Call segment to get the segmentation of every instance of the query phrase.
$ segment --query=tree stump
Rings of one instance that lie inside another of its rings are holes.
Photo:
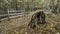
[[[45,18],[45,13],[42,11],[40,11],[36,13],[32,15],[32,17],[30,23],[28,24],[28,28],[29,27],[33,29],[38,28],[39,25],[41,24],[45,24],[46,23]]]

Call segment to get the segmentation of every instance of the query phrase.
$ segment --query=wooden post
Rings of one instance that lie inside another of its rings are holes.
[[[7,9],[8,14],[7,12],[8,20],[10,20],[9,17],[9,10]]]

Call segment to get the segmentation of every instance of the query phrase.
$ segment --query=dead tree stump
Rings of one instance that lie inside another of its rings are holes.
[[[28,26],[33,29],[35,28],[39,28],[37,27],[41,24],[45,24],[46,23],[45,18],[45,13],[43,11],[39,11],[41,12],[38,12],[32,15],[32,17],[30,23],[29,22]]]

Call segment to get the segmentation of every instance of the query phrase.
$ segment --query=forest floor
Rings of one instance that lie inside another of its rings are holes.
[[[6,21],[7,23],[6,25],[4,20],[4,24],[0,25],[1,26],[0,29],[1,29],[0,33],[3,34],[1,33],[6,34],[60,34],[60,14],[54,15],[56,14],[50,13],[52,14],[46,14],[46,22],[48,23],[41,25],[40,26],[38,30],[33,30],[35,29],[28,28],[28,26],[27,26],[31,18],[31,16],[36,12],[32,12],[28,14],[28,15],[14,19],[9,20],[11,21]],[[1,24],[1,23],[0,22],[0,24]]]

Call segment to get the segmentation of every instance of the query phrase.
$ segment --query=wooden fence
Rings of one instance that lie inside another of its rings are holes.
[[[16,18],[14,17],[23,16],[25,15],[25,10],[21,10],[17,11],[19,10],[15,11],[9,11],[8,9],[7,14],[4,14],[0,15],[0,21],[7,19]]]

